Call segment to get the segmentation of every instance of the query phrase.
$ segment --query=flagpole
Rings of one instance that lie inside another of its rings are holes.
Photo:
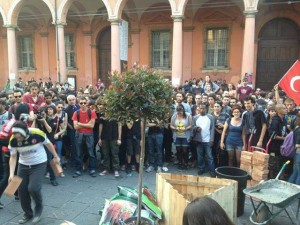
[[[289,74],[289,72],[295,65],[299,60],[296,60],[295,62],[290,68],[282,77],[278,82],[277,84],[279,84],[284,77],[285,77],[288,72]]]

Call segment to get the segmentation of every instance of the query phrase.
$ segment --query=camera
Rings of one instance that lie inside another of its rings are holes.
[[[38,111],[37,114],[37,119],[40,120],[44,118],[43,113],[43,111]]]
[[[19,121],[22,121],[26,123],[27,123],[28,119],[29,119],[29,115],[24,113],[21,114],[19,119],[21,120]]]

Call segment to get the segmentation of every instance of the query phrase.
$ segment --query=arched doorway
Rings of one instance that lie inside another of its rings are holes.
[[[109,82],[109,78],[108,75],[111,71],[111,27],[109,26],[103,30],[100,34],[99,38],[98,39],[99,52],[98,71],[98,77],[106,84],[110,83]]]
[[[299,57],[299,28],[297,24],[290,20],[285,18],[279,18],[270,21],[262,28],[259,34],[257,61],[256,82],[256,86],[264,90],[271,90],[275,84],[276,84]]]

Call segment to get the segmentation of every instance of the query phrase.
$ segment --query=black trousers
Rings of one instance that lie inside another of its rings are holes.
[[[41,194],[42,184],[43,178],[47,163],[45,161],[44,163],[38,164],[32,166],[28,166],[20,164],[19,165],[18,172],[17,174],[23,179],[21,184],[19,187],[19,194],[21,205],[21,206],[23,210],[27,216],[33,216],[33,211],[31,207],[31,198],[32,198],[35,204],[35,210],[41,210],[43,206],[42,205],[42,192]]]

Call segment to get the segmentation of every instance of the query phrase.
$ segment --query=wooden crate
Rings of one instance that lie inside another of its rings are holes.
[[[232,180],[188,175],[178,174],[161,174],[156,174],[156,190],[158,205],[163,210],[163,221],[159,224],[166,225],[181,225],[182,223],[184,208],[194,199],[203,196],[207,196],[217,201],[225,211],[234,224],[237,224],[237,201],[238,185],[237,181]]]

